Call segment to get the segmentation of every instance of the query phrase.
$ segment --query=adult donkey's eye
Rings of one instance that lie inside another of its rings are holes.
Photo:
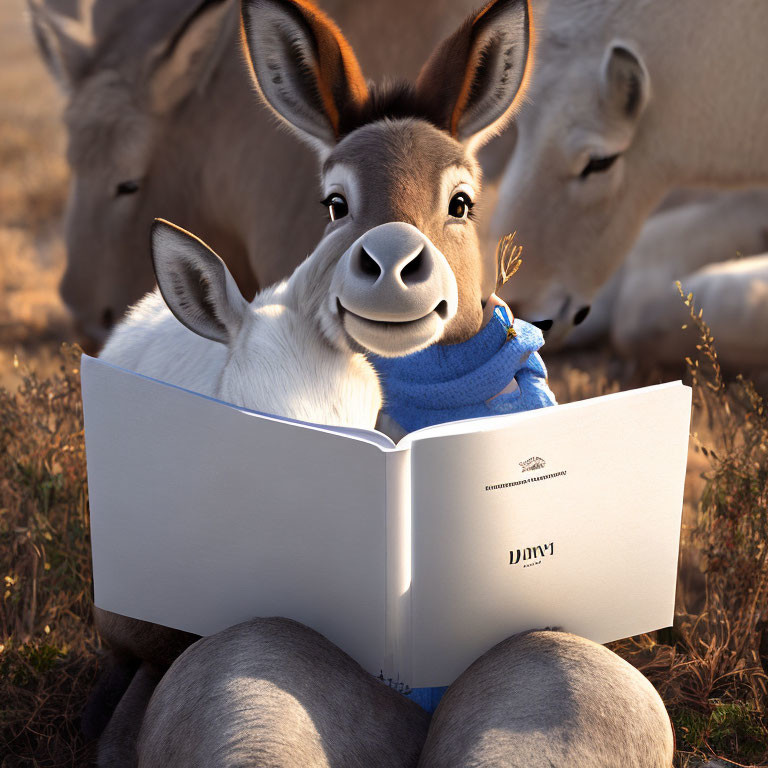
[[[449,215],[456,218],[465,219],[469,217],[474,204],[467,193],[463,192],[457,192],[451,199],[449,205]]]
[[[614,163],[619,158],[619,153],[604,157],[591,157],[586,165],[580,174],[580,178],[584,179],[593,173],[597,173],[607,171]]]
[[[136,193],[139,189],[139,183],[135,180],[127,180],[117,184],[115,190],[115,196],[130,195]]]
[[[348,205],[346,200],[340,193],[333,193],[322,201],[322,204],[328,208],[331,221],[335,221],[338,219],[342,218],[348,214]]]

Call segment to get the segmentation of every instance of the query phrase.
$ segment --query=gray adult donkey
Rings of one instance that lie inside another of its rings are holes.
[[[672,757],[672,731],[661,700],[643,676],[605,648],[560,632],[533,632],[508,639],[484,655],[452,685],[431,722],[424,711],[365,672],[354,661],[317,632],[287,619],[254,619],[195,643],[180,656],[161,680],[150,665],[142,665],[100,743],[100,765],[174,768],[178,766],[416,766],[634,766],[669,768]],[[385,352],[404,334],[428,337],[459,307],[438,338],[444,342],[464,340],[479,331],[483,314],[479,276],[480,250],[470,213],[481,188],[475,150],[510,118],[523,95],[531,48],[528,5],[524,0],[494,0],[472,16],[430,57],[414,85],[369,90],[348,44],[333,23],[305,0],[243,0],[243,35],[258,92],[290,129],[315,149],[320,160],[323,190],[331,219],[316,252],[328,257],[328,302],[319,316],[330,313],[350,344]],[[443,254],[457,280],[457,298],[424,303],[419,297],[435,252]],[[402,296],[412,287],[415,311],[406,322],[394,322],[387,294]],[[362,300],[379,284],[381,301]]]

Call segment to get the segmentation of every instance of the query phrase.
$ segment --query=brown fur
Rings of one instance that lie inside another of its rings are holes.
[[[368,96],[368,89],[360,67],[348,42],[334,22],[319,8],[307,0],[286,0],[284,4],[285,12],[291,14],[299,24],[303,24],[313,41],[317,60],[315,75],[317,93],[333,127],[335,135],[339,137],[339,113],[342,108],[364,104]],[[247,30],[252,4],[243,2],[241,17],[241,42],[247,55]],[[262,98],[268,102],[260,85],[250,57],[246,55],[252,79]]]
[[[351,243],[368,229],[389,221],[404,221],[417,227],[442,251],[455,275],[459,291],[459,307],[457,315],[448,326],[441,342],[449,344],[464,341],[479,330],[482,317],[482,294],[483,262],[475,226],[471,219],[461,224],[451,222],[446,226],[447,211],[439,207],[439,176],[446,167],[459,166],[466,167],[478,194],[481,187],[481,174],[478,164],[462,145],[424,120],[405,119],[401,120],[380,120],[357,129],[341,141],[323,165],[326,173],[336,164],[346,165],[355,170],[361,182],[361,198],[357,203],[356,225],[349,230],[344,242]]]

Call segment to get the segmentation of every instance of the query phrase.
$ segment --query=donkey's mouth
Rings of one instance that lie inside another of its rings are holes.
[[[336,301],[338,314],[342,326],[348,335],[362,347],[376,354],[387,357],[397,357],[413,353],[438,340],[442,335],[448,315],[448,303],[444,300],[440,301],[435,308],[425,315],[414,319],[404,320],[377,320],[357,314],[346,308],[337,297]]]

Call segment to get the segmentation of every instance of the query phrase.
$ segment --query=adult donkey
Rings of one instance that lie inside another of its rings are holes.
[[[768,183],[768,144],[764,139],[768,94],[764,81],[768,63],[765,33],[768,28],[768,3],[747,0],[705,4],[694,0],[551,0],[545,19],[528,104],[517,122],[517,147],[502,180],[490,231],[492,238],[516,229],[528,259],[503,295],[517,313],[549,330],[548,343],[557,342],[585,318],[596,292],[620,264],[649,213],[672,186],[738,186]]]
[[[69,99],[65,115],[73,180],[66,213],[67,268],[60,289],[81,330],[92,340],[103,341],[115,320],[155,285],[148,248],[150,227],[154,217],[166,218],[193,232],[223,255],[245,297],[291,273],[317,241],[324,225],[323,212],[315,193],[316,164],[310,152],[277,127],[269,112],[252,98],[252,88],[237,45],[239,12],[235,0],[165,0],[153,3],[124,0],[86,1],[80,22],[55,12],[41,0],[29,0],[33,28],[45,60]],[[325,0],[324,5],[346,25],[370,75],[414,75],[423,59],[423,50],[441,39],[465,15],[473,0],[390,1]]]
[[[255,619],[195,643],[174,664],[155,690],[156,676],[146,664],[135,677],[99,748],[101,765],[155,767],[260,765],[275,766],[428,766],[631,765],[670,768],[673,736],[660,697],[639,673],[606,649],[562,632],[537,632],[508,639],[482,657],[450,688],[429,729],[427,714],[370,675],[321,635],[288,619]],[[439,340],[459,341],[477,333],[483,319],[478,281],[480,250],[471,212],[481,187],[475,150],[508,120],[522,97],[530,50],[527,0],[494,0],[468,19],[428,60],[414,85],[368,90],[352,51],[333,23],[305,0],[243,0],[243,32],[257,91],[289,128],[314,149],[321,163],[322,186],[331,221],[312,258],[327,258],[328,303],[317,315],[327,332],[337,334],[340,325],[354,344],[387,352],[406,334],[418,335],[437,323],[452,301],[430,300],[406,323],[393,323],[392,303],[411,289],[417,301],[428,278],[433,246],[443,252],[457,280],[459,310]]]

